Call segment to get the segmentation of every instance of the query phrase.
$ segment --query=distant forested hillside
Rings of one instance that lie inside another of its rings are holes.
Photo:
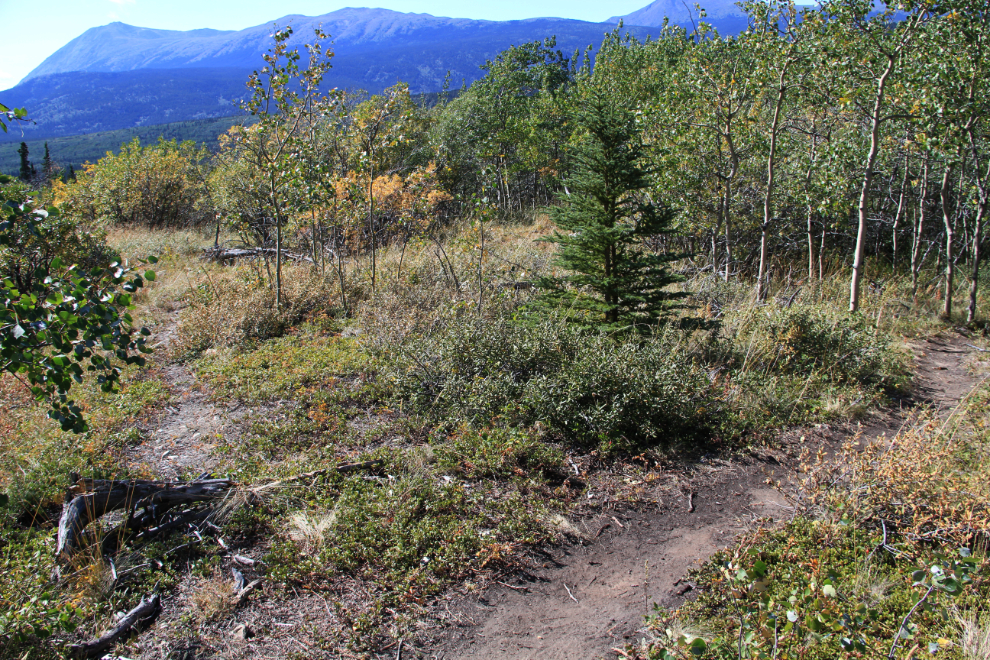
[[[82,135],[53,138],[47,141],[52,159],[63,168],[67,170],[71,164],[77,171],[87,161],[95,163],[109,151],[116,151],[125,143],[137,138],[144,144],[152,144],[160,138],[179,141],[190,140],[205,145],[212,150],[217,146],[217,138],[233,125],[243,123],[253,123],[254,118],[242,115],[137,127]],[[20,142],[0,143],[0,174],[18,175],[20,161],[18,151]],[[41,164],[46,140],[28,140],[27,144],[29,149],[29,160],[37,166]],[[20,133],[15,129],[11,129],[9,134],[15,136]]]

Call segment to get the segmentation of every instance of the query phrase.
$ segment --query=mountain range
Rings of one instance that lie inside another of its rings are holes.
[[[114,23],[90,29],[52,54],[14,88],[0,92],[0,100],[9,107],[26,107],[35,123],[0,136],[0,142],[53,137],[239,114],[248,74],[264,65],[261,57],[271,44],[272,23],[235,31],[204,29],[185,31],[161,30]],[[413,94],[439,91],[449,71],[453,87],[472,82],[483,75],[480,66],[508,47],[555,35],[558,48],[568,55],[576,49],[599,45],[604,35],[623,21],[622,31],[644,39],[669,17],[672,24],[690,27],[697,17],[679,0],[657,0],[641,10],[600,23],[555,18],[497,21],[448,18],[378,9],[347,8],[317,17],[290,15],[273,21],[273,25],[294,27],[294,44],[303,44],[318,26],[332,37],[335,56],[327,82],[332,86],[376,92],[399,81],[408,83]],[[707,19],[721,30],[734,33],[745,27],[745,17],[730,0],[711,0]]]
[[[617,23],[621,20],[624,24],[639,26],[660,27],[666,18],[670,24],[690,28],[700,21],[700,13],[695,7],[695,3],[684,0],[656,0],[650,4],[625,16],[615,16],[608,20],[612,23]],[[735,34],[747,28],[747,16],[733,0],[716,0],[701,3],[705,13],[705,21],[715,26],[723,34]]]

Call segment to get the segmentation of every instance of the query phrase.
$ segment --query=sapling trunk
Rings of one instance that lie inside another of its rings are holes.
[[[917,222],[914,229],[914,233],[911,258],[912,296],[913,303],[917,304],[918,281],[921,264],[918,260],[926,215],[926,206],[929,176],[930,172],[928,154],[926,154],[922,168],[922,172]]]
[[[763,204],[763,222],[761,228],[760,262],[757,283],[757,300],[763,300],[766,294],[766,279],[768,266],[769,232],[772,216],[772,197],[775,178],[775,161],[781,111],[787,90],[784,81],[788,68],[786,64],[780,73],[778,81],[778,91],[770,131],[770,144],[767,162],[767,181]]]
[[[986,205],[986,201],[981,201],[978,206],[977,213],[974,225],[974,230],[972,242],[972,278],[967,315],[967,323],[971,324],[975,322],[976,318],[977,298],[981,256],[982,226],[985,215]]]
[[[905,155],[904,171],[900,191],[899,198],[892,229],[892,266],[896,271],[897,261],[897,239],[900,221],[904,213],[909,164],[909,157]]]

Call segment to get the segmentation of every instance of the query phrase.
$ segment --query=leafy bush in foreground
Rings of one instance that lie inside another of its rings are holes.
[[[114,391],[120,379],[120,363],[144,365],[142,354],[151,352],[145,340],[150,333],[145,327],[138,331],[129,312],[133,308],[132,296],[145,282],[155,280],[155,271],[146,271],[143,276],[118,263],[102,264],[86,272],[64,263],[50,247],[59,245],[60,213],[58,208],[34,208],[34,200],[0,190],[0,326],[0,370],[10,372],[29,388],[36,400],[45,402],[50,408],[50,417],[59,421],[63,429],[81,433],[88,429],[80,408],[67,397],[73,384],[81,382],[85,371],[91,373],[105,392]],[[34,268],[29,274],[22,269]],[[158,260],[149,256],[151,264]]]
[[[493,423],[512,426],[542,424],[552,433],[571,443],[587,446],[673,445],[708,435],[717,429],[724,415],[721,392],[672,331],[646,339],[618,341],[605,334],[586,334],[555,319],[531,326],[501,319],[486,322],[464,321],[455,324],[442,333],[403,345],[389,367],[396,395],[429,416],[484,425]]]

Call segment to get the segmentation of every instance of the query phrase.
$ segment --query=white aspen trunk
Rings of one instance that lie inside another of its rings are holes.
[[[945,229],[945,254],[946,258],[945,275],[945,296],[942,315],[945,319],[951,319],[954,270],[953,251],[955,227],[951,217],[949,193],[951,174],[955,163],[949,163],[946,167],[940,189],[940,199]]]
[[[808,278],[809,282],[814,281],[814,265],[815,261],[813,232],[812,221],[813,214],[812,205],[808,203],[807,208],[807,233],[808,255]]]
[[[871,137],[870,148],[866,163],[858,209],[858,228],[850,288],[850,295],[849,312],[855,312],[859,310],[860,284],[864,268],[864,258],[868,209],[870,198],[870,188],[873,178],[876,161],[880,146],[880,131],[882,120],[881,113],[885,89],[888,80],[894,69],[896,58],[889,55],[887,66],[877,83],[877,90],[874,107],[871,117]]]
[[[918,219],[914,231],[911,259],[912,293],[913,304],[917,304],[917,295],[920,264],[918,259],[920,252],[920,247],[926,218],[928,186],[930,171],[929,155],[926,154],[923,164],[919,203]]]
[[[775,157],[778,138],[780,114],[786,93],[786,88],[783,83],[787,70],[787,65],[780,72],[778,83],[778,92],[775,104],[770,133],[770,145],[767,163],[767,183],[764,197],[763,212],[763,222],[761,228],[761,238],[760,259],[757,283],[757,300],[763,300],[766,295],[767,283],[769,231],[772,218],[772,196],[775,177]]]
[[[901,186],[898,204],[892,230],[892,266],[896,271],[897,259],[897,234],[905,206],[906,190],[908,177],[909,161],[909,157],[905,155],[904,173]]]
[[[969,302],[967,310],[967,323],[970,324],[974,323],[976,319],[978,284],[981,256],[982,225],[988,203],[984,195],[978,206],[974,227],[972,242],[972,280],[970,289]]]

